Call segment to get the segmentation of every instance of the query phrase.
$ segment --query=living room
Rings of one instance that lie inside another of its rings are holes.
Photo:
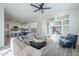
[[[75,55],[79,56],[79,37],[78,39],[79,33],[79,25],[78,27],[79,19],[78,21],[79,17],[79,4],[77,3],[10,3],[6,4],[8,3],[2,3],[4,4],[0,4],[0,13],[1,17],[0,18],[1,18],[0,23],[0,31],[1,29],[0,38],[1,39],[0,42],[1,53],[2,57],[4,55],[4,56],[9,54],[17,56],[23,56],[21,55],[28,56],[64,56],[62,55],[67,56],[71,56]],[[77,37],[77,39],[75,43],[76,45],[74,50],[73,45],[73,44],[67,46],[71,46],[66,48],[65,48],[60,45],[65,45],[62,43],[63,44],[59,44],[60,41],[59,40],[61,36],[65,36],[67,39],[68,35],[69,34],[78,36]],[[31,41],[30,43],[32,45],[31,43],[33,43],[32,41],[35,41],[34,45],[31,48],[30,46],[26,47],[25,43],[29,45],[29,43],[27,43],[27,41]],[[39,44],[43,46],[39,48],[39,45],[37,44],[38,40],[40,42],[42,42],[42,44]],[[23,41],[23,39],[24,41],[25,39],[24,44],[23,42],[19,42],[19,41]],[[4,53],[4,50],[6,50],[6,52]],[[45,9],[40,9],[40,8],[44,8]],[[26,38],[27,39],[28,37],[28,40],[25,40]],[[22,49],[19,48],[20,46]],[[9,49],[7,50],[5,49]],[[62,54],[61,52],[62,50]],[[18,47],[17,46],[18,44]],[[21,51],[23,52],[20,52]],[[9,53],[10,52],[12,53]],[[27,53],[24,53],[25,52]]]

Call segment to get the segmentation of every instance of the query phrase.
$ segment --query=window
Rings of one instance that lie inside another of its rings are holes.
[[[49,21],[47,24],[47,34],[49,34]]]
[[[65,16],[60,16],[56,17],[54,26],[53,27],[57,33],[58,34],[60,34],[66,36],[69,32],[69,15],[63,15]]]
[[[60,34],[66,36],[69,33],[69,15],[63,15],[63,16],[54,17],[53,19],[51,18],[52,21],[50,21],[49,23],[47,23],[47,32],[48,34],[51,33],[51,34]],[[51,26],[52,31],[49,30]],[[51,23],[49,24],[49,23]],[[51,25],[50,25],[51,24]]]

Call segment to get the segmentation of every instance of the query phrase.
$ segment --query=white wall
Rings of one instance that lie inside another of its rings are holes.
[[[3,6],[0,5],[0,47],[3,47],[4,45],[4,10]]]
[[[58,13],[53,16],[55,16],[67,14],[69,14],[69,27],[70,25],[69,29],[69,33],[76,34],[77,34],[79,38],[79,8],[75,8],[77,9],[72,9],[68,11],[69,10],[62,12]],[[44,35],[46,35],[46,28],[47,30],[46,23],[48,17],[49,19],[52,15],[53,18],[52,14],[50,17],[50,15],[46,18],[47,17],[43,18],[40,18],[38,22],[38,31]],[[78,37],[77,45],[79,45],[79,39]]]
[[[78,34],[78,38],[77,45],[79,45],[79,8],[77,9],[75,9],[68,12],[70,17],[69,16],[70,23],[70,27],[69,32],[73,34]]]
[[[40,34],[44,35],[44,30],[43,32],[44,24],[45,23],[43,18],[39,18],[37,21],[37,32],[41,33]]]

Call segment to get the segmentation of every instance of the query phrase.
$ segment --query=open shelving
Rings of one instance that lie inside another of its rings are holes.
[[[55,16],[54,18],[52,18],[53,20],[52,20],[52,23],[53,25],[51,27],[52,27],[52,31],[54,35],[54,33],[60,34],[66,36],[69,33],[69,15],[63,15],[63,16]],[[57,30],[57,32],[55,32]],[[51,22],[51,21],[50,21]],[[57,33],[58,32],[58,33]]]

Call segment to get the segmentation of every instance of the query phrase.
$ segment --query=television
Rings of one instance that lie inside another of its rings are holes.
[[[14,26],[13,28],[18,28],[18,26]]]

